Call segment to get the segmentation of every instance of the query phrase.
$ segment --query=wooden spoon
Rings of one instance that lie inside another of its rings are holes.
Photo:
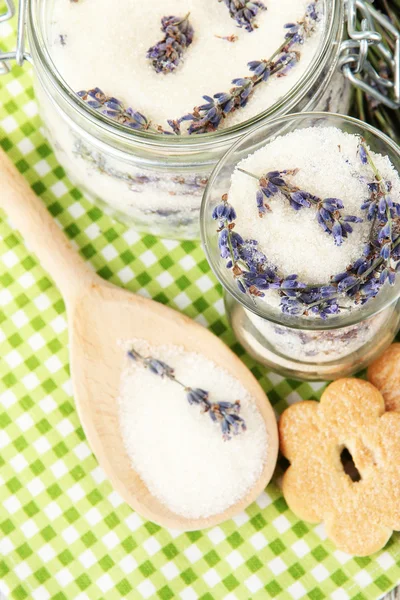
[[[75,400],[79,416],[93,452],[115,488],[128,504],[146,518],[161,525],[180,530],[194,530],[215,525],[236,515],[257,498],[271,478],[277,459],[278,445],[277,426],[272,408],[260,385],[239,359],[213,334],[187,317],[167,307],[119,288],[101,279],[81,259],[43,205],[4,153],[0,150],[0,205],[8,214],[13,224],[21,231],[33,252],[37,255],[43,267],[53,278],[66,302],[70,336],[70,361]],[[252,490],[239,502],[222,513],[206,518],[188,519],[174,513],[152,496],[144,483],[133,469],[125,449],[120,432],[117,401],[121,373],[125,360],[124,352],[117,340],[141,338],[155,346],[170,343],[204,355],[239,379],[254,399],[264,419],[268,437],[268,452],[263,472]]]

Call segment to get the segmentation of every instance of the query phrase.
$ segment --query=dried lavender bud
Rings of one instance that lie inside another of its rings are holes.
[[[147,51],[147,58],[151,59],[152,65],[157,73],[171,73],[177,68],[182,61],[184,50],[189,47],[193,40],[194,31],[189,22],[189,13],[182,19],[175,16],[162,17],[162,22],[161,31],[165,34],[163,39],[153,46]]]
[[[266,6],[259,0],[224,0],[224,2],[229,11],[231,18],[235,20],[238,26],[247,30],[245,31],[252,32],[257,26],[255,20],[259,12],[266,10]],[[222,0],[217,0],[221,2]]]
[[[239,416],[240,408],[240,402],[211,402],[209,399],[209,392],[200,388],[194,388],[188,387],[174,376],[174,369],[162,361],[151,357],[144,357],[132,347],[127,353],[129,358],[149,369],[154,374],[161,377],[166,377],[184,389],[188,401],[190,405],[196,405],[200,407],[202,413],[208,413],[212,421],[220,425],[224,441],[230,440],[232,436],[246,430],[246,425],[244,419]]]

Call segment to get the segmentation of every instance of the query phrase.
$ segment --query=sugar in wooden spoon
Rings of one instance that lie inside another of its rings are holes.
[[[0,150],[0,205],[23,235],[43,267],[53,278],[65,299],[69,324],[71,370],[76,406],[89,443],[100,464],[119,493],[129,505],[145,517],[161,525],[182,530],[193,530],[215,525],[234,516],[255,500],[270,480],[276,463],[278,448],[277,428],[272,408],[261,387],[247,368],[216,336],[187,317],[163,305],[123,290],[103,280],[88,267],[75,251],[43,205],[4,153]],[[223,512],[206,518],[188,519],[174,513],[153,496],[132,467],[123,443],[119,424],[117,400],[125,355],[117,340],[140,338],[148,341],[153,346],[171,344],[205,356],[240,381],[254,399],[264,420],[268,438],[268,451],[262,473],[253,488],[238,502]]]

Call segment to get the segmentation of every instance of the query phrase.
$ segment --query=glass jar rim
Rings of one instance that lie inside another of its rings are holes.
[[[350,326],[369,318],[384,310],[400,297],[400,272],[396,284],[390,287],[391,292],[384,294],[380,292],[376,297],[350,313],[330,316],[326,320],[314,318],[294,316],[280,313],[263,303],[261,307],[249,298],[248,294],[242,293],[234,282],[233,276],[228,280],[220,276],[218,266],[222,260],[219,254],[215,256],[208,243],[208,235],[206,227],[206,219],[210,219],[208,202],[216,179],[236,150],[250,138],[262,130],[285,124],[292,120],[317,119],[335,120],[340,119],[350,124],[355,125],[378,138],[400,158],[400,147],[388,136],[374,127],[353,117],[339,114],[319,111],[321,112],[305,112],[288,114],[268,121],[242,137],[227,151],[214,168],[210,176],[203,195],[200,211],[200,227],[202,246],[209,264],[218,281],[228,293],[245,308],[260,317],[274,323],[295,329],[312,330],[327,330]]]
[[[332,8],[331,14],[325,25],[326,30],[323,35],[323,42],[304,74],[288,92],[274,103],[271,107],[249,119],[233,126],[208,133],[189,136],[167,136],[161,133],[133,130],[105,116],[89,106],[72,90],[60,75],[50,55],[44,35],[42,24],[45,17],[44,2],[40,0],[32,0],[28,5],[28,33],[34,68],[37,57],[49,76],[54,89],[68,102],[78,114],[85,117],[95,128],[129,142],[148,144],[165,147],[177,150],[181,147],[195,149],[197,145],[202,148],[219,141],[227,142],[232,141],[252,130],[264,121],[281,112],[289,101],[294,105],[305,96],[322,71],[328,60],[332,60],[329,51],[333,49],[335,53],[333,61],[333,66],[337,63],[339,57],[340,43],[332,44],[336,35],[338,42],[341,38],[344,9],[342,0],[324,0],[325,4],[330,1]],[[37,5],[41,10],[36,9]]]

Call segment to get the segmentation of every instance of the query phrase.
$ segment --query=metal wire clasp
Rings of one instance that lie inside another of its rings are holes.
[[[391,22],[388,16],[373,8],[370,3],[364,0],[347,0],[347,30],[349,39],[342,42],[339,66],[346,78],[350,80],[352,84],[391,109],[398,109],[400,105],[400,33]],[[370,52],[372,45],[379,65],[378,69],[373,65]]]
[[[8,61],[15,60],[19,66],[26,60],[31,60],[31,56],[25,49],[25,26],[27,3],[28,0],[19,0],[18,22],[17,31],[17,43],[15,51],[5,52],[0,51],[0,75],[9,72]],[[4,0],[6,9],[0,16],[0,24],[9,20],[12,19],[15,14],[15,6],[13,0]]]

